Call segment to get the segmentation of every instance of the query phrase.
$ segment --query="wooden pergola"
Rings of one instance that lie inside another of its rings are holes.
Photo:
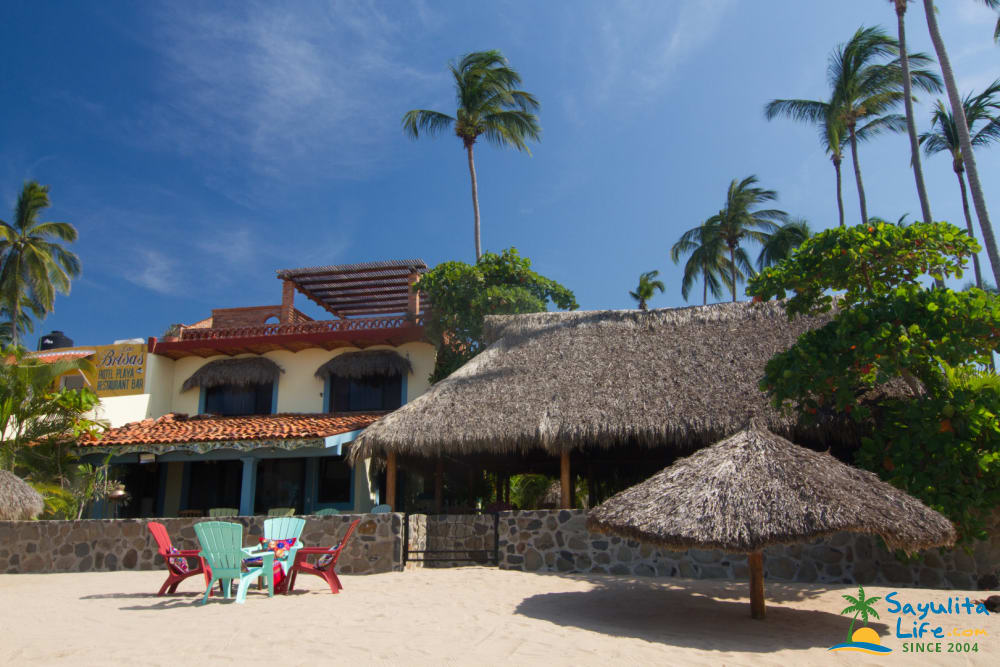
[[[289,321],[294,307],[294,294],[298,291],[336,317],[343,319],[360,316],[399,314],[419,315],[428,305],[425,296],[411,289],[428,269],[426,263],[419,259],[322,266],[278,271],[277,277],[283,281],[281,322]]]

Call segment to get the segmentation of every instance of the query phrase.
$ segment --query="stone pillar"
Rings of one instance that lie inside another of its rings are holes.
[[[414,318],[420,311],[420,300],[419,293],[412,288],[419,282],[421,275],[416,272],[412,272],[408,278],[408,296],[407,315]]]
[[[294,311],[294,306],[295,286],[293,282],[289,280],[284,280],[282,288],[282,300],[279,320],[283,324],[287,324],[292,322]]]
[[[256,484],[257,458],[252,457],[242,457],[241,460],[243,464],[239,514],[242,516],[254,516],[254,507]]]

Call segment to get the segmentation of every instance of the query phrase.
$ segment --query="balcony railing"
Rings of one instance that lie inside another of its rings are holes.
[[[227,328],[209,328],[187,329],[181,332],[180,340],[185,341],[251,338],[288,335],[390,330],[418,326],[423,326],[424,320],[422,314],[415,317],[411,316],[377,317],[337,320],[329,320],[284,324],[269,324],[249,327]]]

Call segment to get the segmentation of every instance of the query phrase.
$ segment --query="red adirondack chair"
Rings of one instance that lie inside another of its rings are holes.
[[[293,590],[298,572],[319,576],[324,579],[330,587],[331,593],[337,594],[343,587],[335,572],[336,563],[354,530],[361,520],[357,519],[350,524],[348,529],[338,546],[329,548],[315,547],[302,547],[296,552],[295,559],[282,584],[282,592],[286,594]],[[321,556],[315,564],[308,561],[308,556]],[[322,564],[321,560],[328,561]]]
[[[164,525],[157,522],[148,522],[148,527],[158,545],[158,552],[165,560],[168,572],[168,577],[158,593],[160,597],[167,592],[174,594],[179,583],[189,577],[200,574],[204,576],[206,587],[211,581],[211,570],[200,555],[198,549],[186,550],[178,550],[174,548]],[[187,563],[188,557],[198,560],[198,567],[191,569],[184,567],[179,563]]]

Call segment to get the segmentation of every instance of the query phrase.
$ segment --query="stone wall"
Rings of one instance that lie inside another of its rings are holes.
[[[408,526],[408,540],[410,555],[406,564],[415,567],[449,567],[482,563],[491,563],[495,545],[494,515],[434,515],[412,514],[407,516]],[[434,550],[459,551],[453,554],[425,553]],[[462,548],[470,551],[463,552]],[[414,558],[419,560],[408,560]]]
[[[618,537],[587,531],[585,524],[585,511],[579,510],[501,512],[499,522],[500,568],[528,571],[591,572],[629,575],[707,578],[746,579],[749,575],[746,555],[725,553],[717,550],[670,551]],[[948,550],[934,549],[921,552],[916,560],[902,562],[880,545],[880,540],[871,536],[842,533],[808,543],[782,546],[765,549],[764,567],[766,579],[777,581],[872,584],[965,589],[996,588],[1000,565],[1000,522],[994,518],[991,533],[992,539],[977,543],[971,554],[960,548]]]
[[[101,571],[162,569],[164,565],[144,519],[120,519],[114,520],[46,521],[0,522],[0,573]],[[362,520],[338,561],[337,571],[346,574],[367,574],[402,570],[402,513],[354,515],[309,516],[302,538],[305,544],[311,546],[333,546],[339,543],[350,522],[357,518]],[[199,548],[192,525],[205,518],[156,519],[165,525],[173,543],[179,549]],[[246,528],[244,545],[254,544],[262,533],[265,517],[235,517],[226,520],[242,523]]]

